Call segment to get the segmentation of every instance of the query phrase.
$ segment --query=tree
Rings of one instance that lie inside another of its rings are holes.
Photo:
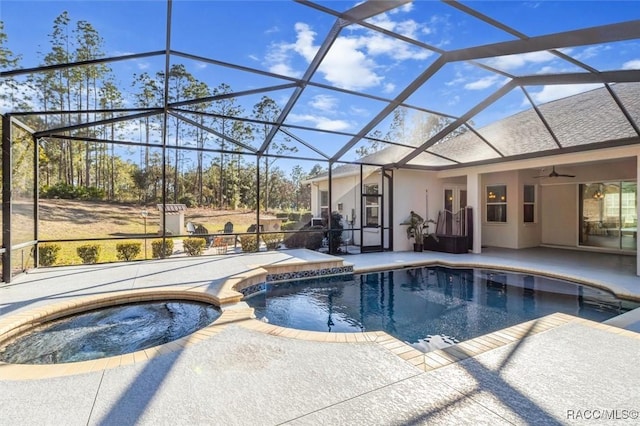
[[[134,96],[136,106],[142,108],[148,108],[159,107],[162,101],[163,95],[162,85],[152,78],[147,72],[138,75],[134,74],[132,86],[138,89]],[[144,130],[144,141],[145,145],[141,152],[140,167],[144,170],[150,169],[150,152],[149,145],[152,131],[155,124],[150,116],[145,116],[141,121],[141,125]],[[145,190],[142,201],[146,205],[148,192]]]
[[[308,178],[312,178],[318,176],[327,172],[327,168],[324,167],[320,164],[315,164],[310,171],[308,175]]]
[[[219,116],[214,119],[214,127],[220,134],[234,138],[244,130],[235,124],[236,121],[229,118],[241,115],[243,111],[242,107],[237,104],[236,98],[232,97],[224,97],[213,102],[213,113]],[[220,181],[220,190],[218,204],[221,207],[228,205],[228,183],[225,171],[226,147],[227,141],[221,137],[217,137],[216,140],[220,146],[219,161],[218,165],[220,169],[219,173]],[[218,96],[231,94],[233,92],[228,84],[223,83],[213,90],[213,95]],[[236,149],[239,147],[235,146],[232,148]]]
[[[197,158],[197,166],[195,179],[196,183],[195,193],[197,194],[197,201],[199,205],[203,205],[204,195],[203,170],[204,153],[203,149],[208,138],[208,133],[201,127],[196,127],[192,130],[191,134],[195,139],[198,150],[196,154]],[[210,95],[209,87],[205,83],[195,80],[185,89],[186,97],[194,99],[203,98]],[[206,111],[210,105],[210,101],[193,105],[194,111]],[[201,126],[205,126],[205,116],[201,115],[197,115],[195,119]]]
[[[96,64],[73,68],[72,74],[78,85],[77,89],[78,97],[78,109],[82,111],[83,107],[87,109],[92,107],[96,109],[99,103],[98,96],[97,81],[107,73],[108,69],[104,64]],[[75,61],[86,61],[96,59],[104,55],[101,50],[103,43],[102,38],[89,22],[81,20],[77,22],[74,32],[76,36],[76,42]],[[88,142],[85,145],[85,169],[84,186],[91,186],[91,153],[95,148],[92,143]],[[95,118],[95,114],[85,112],[85,122],[89,122]],[[90,130],[85,128],[83,134],[89,136],[94,136]],[[77,121],[81,122],[82,120],[79,116]]]
[[[122,95],[118,89],[112,81],[106,81],[100,91],[100,109],[112,109],[121,107],[123,103]],[[114,199],[116,195],[116,176],[117,172],[116,167],[116,161],[115,144],[111,144],[111,151],[108,168],[108,176],[109,178],[107,192],[109,199]],[[116,124],[112,123],[111,124],[103,126],[103,138],[113,140],[115,139]],[[113,113],[109,113],[105,118],[109,118],[113,116]]]
[[[276,121],[280,114],[281,110],[275,101],[267,96],[263,96],[259,102],[253,107],[253,116],[263,122],[254,126],[255,132],[263,141],[267,139],[273,125]],[[270,193],[269,178],[270,168],[277,159],[277,157],[270,157],[269,154],[281,155],[286,152],[293,153],[299,151],[296,147],[288,145],[290,138],[285,138],[284,142],[279,143],[274,140],[268,145],[263,155],[263,161],[264,169],[262,179],[262,185],[264,190],[263,201],[264,208],[268,210],[270,206]]]
[[[18,96],[18,93],[20,86],[14,78],[10,77],[0,80],[0,111],[5,104],[9,109],[13,110],[16,106],[20,109],[28,109],[28,105]],[[4,30],[4,22],[0,20],[0,69],[4,70],[17,68],[21,60],[21,55],[14,55],[12,51],[7,48],[6,45],[8,38]]]

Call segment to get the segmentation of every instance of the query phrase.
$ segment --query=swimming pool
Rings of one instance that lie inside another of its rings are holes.
[[[265,291],[246,298],[247,303],[254,308],[257,317],[276,325],[304,330],[338,332],[371,331],[381,330],[424,351],[428,351],[469,339],[523,322],[557,312],[573,315],[601,322],[635,308],[640,304],[618,299],[612,294],[602,290],[565,281],[529,274],[483,269],[463,269],[432,266],[426,267],[268,284]]]

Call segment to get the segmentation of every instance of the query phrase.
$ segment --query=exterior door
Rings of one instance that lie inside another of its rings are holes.
[[[467,206],[467,193],[466,186],[452,186],[444,188],[444,200],[443,200],[445,224],[444,225],[444,233],[450,235],[457,234],[458,236],[461,227],[465,225],[460,222],[464,216],[458,213]]]

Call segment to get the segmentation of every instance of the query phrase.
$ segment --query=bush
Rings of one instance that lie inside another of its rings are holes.
[[[281,230],[286,231],[297,230],[303,227],[303,224],[302,224],[298,222],[289,222],[282,224],[281,229]]]
[[[280,233],[276,233],[274,234],[264,234],[263,233],[262,238],[266,246],[267,250],[276,250],[279,246],[283,239],[284,234]]]
[[[60,182],[50,186],[44,186],[40,191],[40,196],[43,198],[76,199],[87,200],[101,200],[105,198],[105,191],[99,188],[92,186],[91,187],[75,186]]]
[[[296,248],[304,248],[306,240],[306,233],[300,232],[295,232],[297,233],[288,234],[284,242],[287,248],[295,249]]]
[[[290,214],[285,212],[283,213],[277,213],[275,214],[276,218],[281,219],[288,219],[289,215]]]
[[[61,248],[59,244],[42,244],[38,246],[39,260],[39,266],[50,266],[55,264],[59,252]]]
[[[195,256],[200,255],[203,253],[206,243],[206,239],[199,237],[191,237],[183,240],[183,247],[188,256]]]
[[[331,254],[335,254],[339,252],[342,241],[342,235],[343,229],[342,216],[339,212],[335,211],[331,213],[330,224],[331,229],[328,233],[329,242],[329,246],[331,250]]]
[[[240,240],[243,252],[257,252],[258,250],[258,246],[257,239],[255,235],[241,235]]]
[[[120,260],[130,261],[139,255],[141,251],[142,244],[138,242],[129,242],[125,243],[120,243],[116,244],[117,258]]]
[[[310,229],[315,231],[312,232],[308,232],[306,236],[305,248],[312,250],[317,250],[322,247],[322,243],[324,236],[324,228],[321,226],[315,226]]]
[[[94,264],[98,262],[100,251],[100,246],[95,244],[88,244],[80,246],[76,249],[78,255],[82,260],[83,264]]]
[[[173,240],[169,239],[164,239],[165,243],[163,247],[163,239],[158,239],[151,242],[152,250],[152,258],[163,258],[171,256],[173,252],[174,246]]]
[[[185,204],[186,207],[191,208],[196,206],[197,205],[196,201],[196,197],[192,194],[187,194],[178,199],[179,203]]]
[[[292,212],[288,214],[288,220],[293,222],[297,222],[300,221],[301,216],[300,213],[296,213]]]
[[[312,250],[318,250],[322,245],[322,241],[324,237],[324,229],[320,226],[309,228],[305,228],[288,236],[285,241],[286,248],[306,248]]]

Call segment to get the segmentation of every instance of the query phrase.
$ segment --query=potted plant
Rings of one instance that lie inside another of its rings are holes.
[[[427,236],[431,236],[437,241],[436,235],[428,232],[429,225],[436,222],[430,219],[426,220],[416,212],[411,211],[409,217],[400,225],[407,225],[407,239],[414,239],[414,251],[418,252],[423,251],[424,237]]]

